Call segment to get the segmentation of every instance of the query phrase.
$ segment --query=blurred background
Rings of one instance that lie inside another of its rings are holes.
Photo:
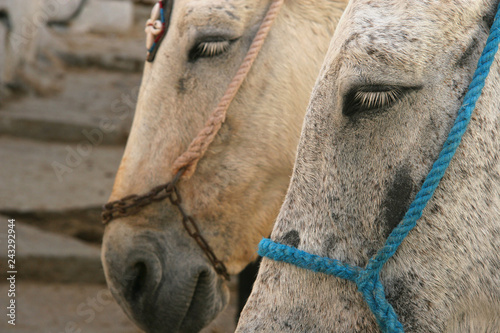
[[[140,332],[126,317],[107,291],[100,261],[100,246],[103,230],[100,220],[101,207],[108,199],[132,121],[146,53],[144,27],[155,0],[0,0],[0,267],[2,278],[0,282],[0,307],[5,313],[0,315],[0,332],[61,333]],[[7,309],[10,284],[7,280],[7,236],[9,219],[15,219],[16,241],[16,326],[8,324]],[[231,286],[233,303],[205,332],[233,332],[235,325],[235,282]]]

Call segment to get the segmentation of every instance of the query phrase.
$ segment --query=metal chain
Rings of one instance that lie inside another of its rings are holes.
[[[103,208],[102,217],[102,221],[105,225],[115,218],[124,217],[136,214],[144,207],[153,203],[161,201],[167,198],[177,208],[181,215],[183,225],[190,237],[194,239],[205,254],[218,274],[229,282],[230,278],[224,263],[218,259],[211,247],[202,235],[193,217],[189,216],[184,210],[181,205],[182,199],[177,189],[177,185],[181,177],[185,170],[181,169],[176,175],[171,182],[155,187],[147,193],[143,195],[130,195],[119,200],[107,203]]]

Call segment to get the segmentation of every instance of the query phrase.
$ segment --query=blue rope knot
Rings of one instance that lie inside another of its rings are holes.
[[[259,255],[278,261],[292,264],[296,266],[316,272],[324,273],[348,280],[353,281],[358,287],[358,291],[362,294],[383,332],[404,332],[402,324],[399,322],[396,314],[393,308],[386,299],[384,289],[379,277],[379,270],[371,268],[363,269],[357,266],[353,266],[341,262],[337,260],[311,254],[293,247],[277,243],[269,239],[263,239],[259,244]]]
[[[276,243],[269,239],[263,239],[259,245],[259,255],[278,261],[286,262],[302,268],[335,276],[355,282],[360,292],[373,313],[382,332],[404,332],[402,324],[398,320],[397,316],[393,308],[387,301],[383,286],[380,280],[380,272],[387,261],[391,258],[422,215],[424,209],[431,198],[450,163],[458,147],[470,121],[475,105],[481,94],[497,51],[500,40],[500,3],[493,24],[473,78],[453,126],[436,161],[403,219],[388,237],[383,248],[379,250],[375,256],[370,259],[365,269],[343,263],[337,260],[313,255],[295,248]]]
[[[374,314],[378,324],[384,332],[403,332],[403,326],[398,320],[397,316],[392,306],[387,301],[383,286],[379,278],[379,274],[372,270],[365,269],[361,271],[355,282],[358,286],[358,290],[363,296],[373,314]]]

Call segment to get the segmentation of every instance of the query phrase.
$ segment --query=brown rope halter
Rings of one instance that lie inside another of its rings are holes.
[[[172,168],[173,179],[168,183],[155,187],[147,193],[142,195],[130,195],[119,200],[107,203],[103,208],[102,220],[105,225],[115,218],[129,216],[137,213],[144,207],[154,202],[162,201],[167,198],[181,213],[183,225],[188,233],[197,243],[204,252],[218,274],[229,280],[229,275],[223,262],[218,259],[212,249],[202,235],[194,219],[185,212],[181,206],[182,200],[177,189],[177,185],[182,178],[188,179],[195,171],[197,164],[213,141],[226,117],[227,111],[253,64],[260,51],[272,25],[285,0],[273,0],[263,21],[241,65],[215,110],[210,116],[204,127],[193,140],[186,151],[174,161]]]

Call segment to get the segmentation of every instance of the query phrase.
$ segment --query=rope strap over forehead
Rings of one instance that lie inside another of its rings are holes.
[[[473,78],[453,126],[439,156],[425,180],[420,190],[403,219],[389,236],[383,248],[379,250],[375,256],[371,258],[365,268],[349,265],[333,259],[313,255],[289,246],[276,243],[269,239],[263,239],[259,245],[259,255],[278,261],[286,262],[302,268],[335,276],[355,282],[369,307],[375,316],[380,328],[384,333],[403,332],[403,326],[399,321],[393,308],[387,301],[383,286],[380,280],[380,273],[384,265],[395,253],[405,238],[414,227],[422,215],[424,209],[436,190],[460,143],[469,123],[477,101],[480,96],[496,54],[500,40],[500,3],[496,16]]]
[[[176,174],[180,169],[185,168],[184,178],[189,178],[194,172],[198,162],[203,156],[214,139],[225,120],[227,111],[230,105],[250,70],[261,49],[273,23],[278,14],[280,9],[285,0],[274,0],[271,5],[250,47],[248,52],[235,76],[229,85],[224,95],[218,105],[209,118],[204,127],[193,140],[186,151],[176,159],[172,168],[172,173]]]

